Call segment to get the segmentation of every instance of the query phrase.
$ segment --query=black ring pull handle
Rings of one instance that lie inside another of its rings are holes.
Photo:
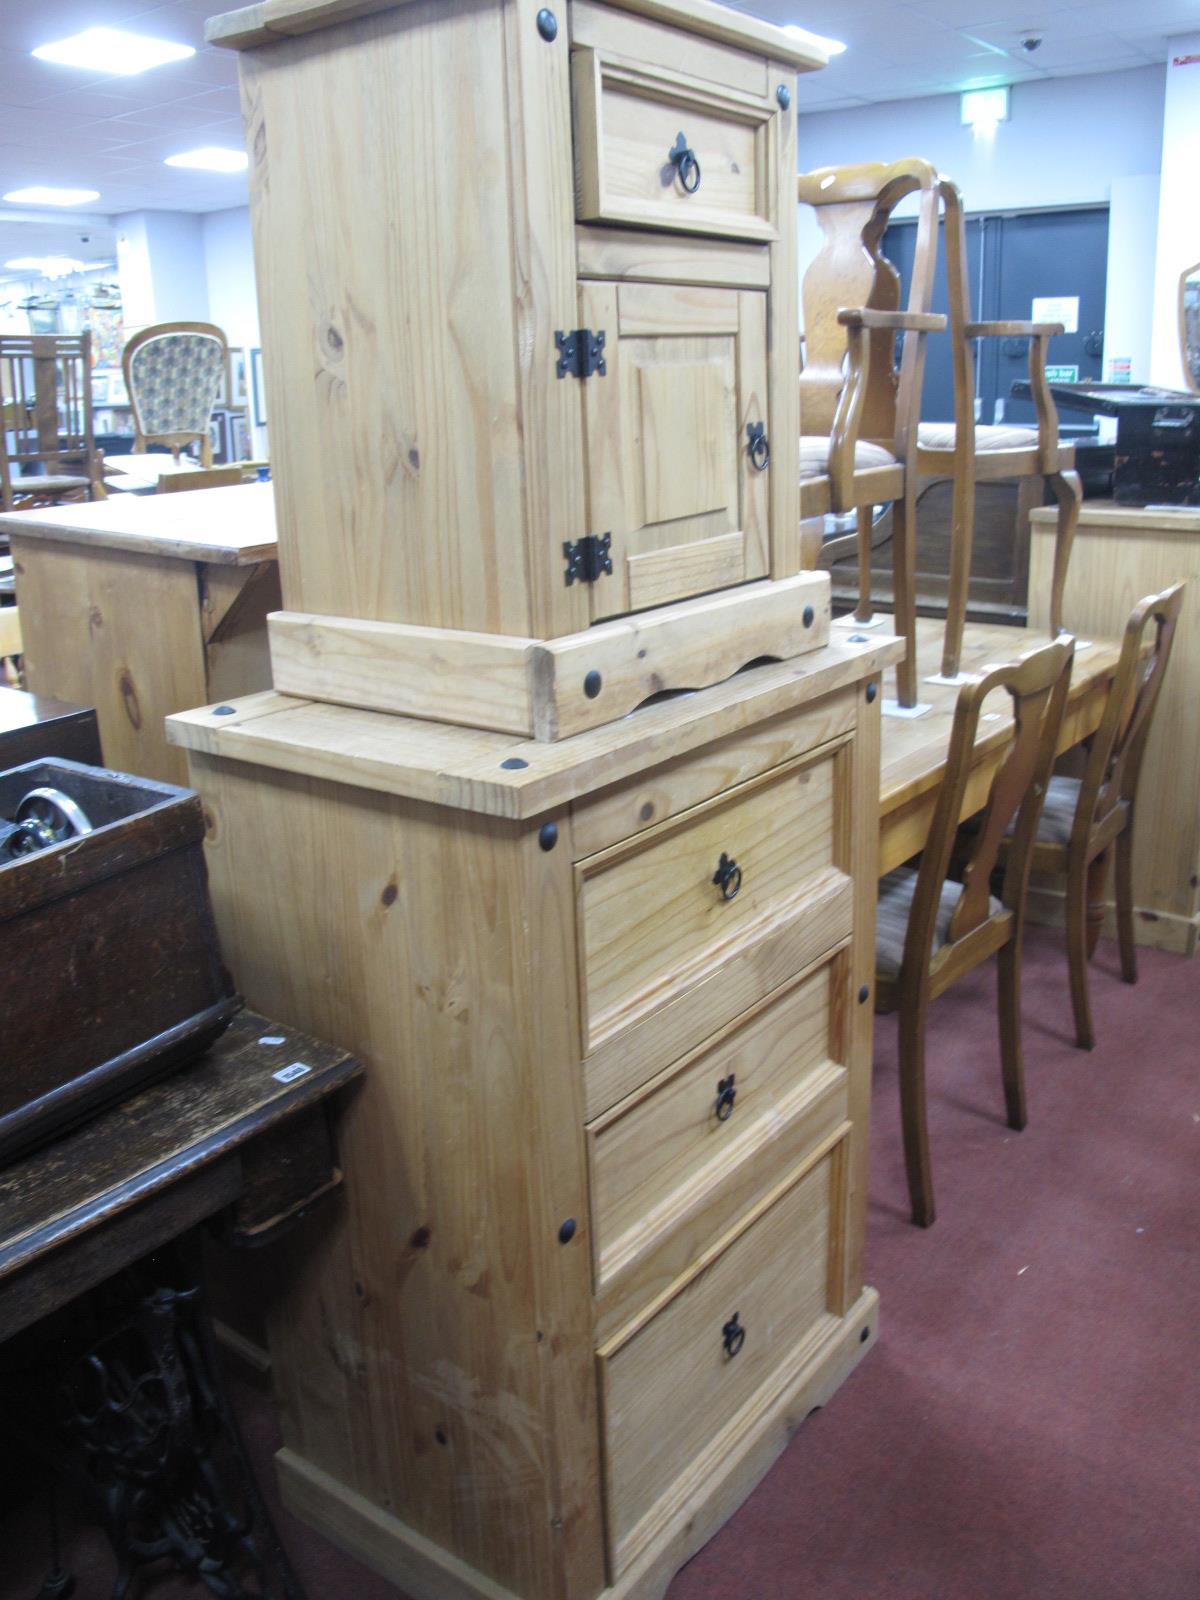
[[[759,471],[766,470],[770,460],[769,442],[765,432],[765,425],[760,422],[748,424],[746,429],[748,454],[752,465]]]
[[[668,151],[668,160],[676,167],[679,180],[685,192],[691,194],[697,192],[701,182],[701,168],[694,151],[688,147],[685,135],[681,130],[673,147]]]
[[[722,1331],[723,1346],[727,1357],[732,1360],[740,1351],[745,1343],[746,1333],[739,1321],[739,1313],[735,1313],[723,1326]]]
[[[723,1122],[728,1120],[732,1114],[736,1097],[735,1074],[731,1074],[726,1078],[719,1080],[717,1094],[715,1102],[715,1113],[717,1120]]]
[[[717,868],[711,881],[719,888],[723,899],[730,902],[739,893],[742,883],[742,870],[733,858],[722,852]]]

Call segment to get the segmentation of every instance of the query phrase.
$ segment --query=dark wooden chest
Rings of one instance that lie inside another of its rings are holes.
[[[53,788],[70,797],[90,821],[92,830],[0,864],[0,958],[4,1021],[0,1041],[0,1158],[47,1137],[137,1084],[197,1057],[221,1033],[240,1004],[220,959],[209,902],[202,846],[204,827],[200,800],[189,791],[63,760],[46,759],[0,772],[0,819],[12,819],[22,798],[35,788]]]

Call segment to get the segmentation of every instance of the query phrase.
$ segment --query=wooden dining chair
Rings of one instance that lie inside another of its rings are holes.
[[[907,641],[906,657],[896,668],[899,706],[914,709],[917,703],[915,561],[915,458],[926,336],[946,327],[946,319],[931,313],[938,221],[938,176],[932,164],[915,158],[892,163],[823,169],[799,176],[798,201],[813,207],[823,235],[822,247],[803,279],[804,361],[800,376],[801,433],[800,521],[835,513],[856,513],[859,582],[856,620],[871,621],[871,535],[875,505],[892,502],[894,527],[893,560],[896,629]],[[900,200],[919,195],[917,246],[907,309],[902,311],[900,275],[881,253],[882,236]],[[898,368],[894,354],[898,334],[903,336]],[[822,561],[836,554],[826,547]]]
[[[1115,855],[1115,904],[1122,977],[1128,984],[1137,982],[1137,960],[1134,940],[1132,870],[1135,806],[1141,766],[1154,712],[1170,657],[1185,588],[1181,582],[1136,604],[1125,626],[1120,657],[1100,724],[1090,741],[1083,777],[1051,776],[1032,856],[1032,869],[1066,877],[1066,935],[1071,998],[1078,1047],[1091,1050],[1095,1044],[1087,973],[1103,920],[1104,887],[1110,855]],[[1146,633],[1153,622],[1155,638],[1147,656]]]
[[[962,197],[954,181],[942,176],[937,185],[944,214],[950,333],[953,354],[954,422],[924,422],[917,431],[917,472],[920,477],[950,477],[954,484],[946,617],[940,679],[955,682],[959,675],[972,562],[976,483],[1035,477],[1044,478],[1057,501],[1058,515],[1050,601],[1050,638],[1054,638],[1063,628],[1063,594],[1082,494],[1080,479],[1074,468],[1074,447],[1059,443],[1057,411],[1045,372],[1049,338],[1064,331],[1061,324],[1017,321],[973,322]],[[1029,341],[1029,374],[1037,427],[977,424],[975,417],[975,344],[986,337]]]
[[[169,448],[175,461],[187,446],[199,442],[201,466],[213,467],[209,422],[225,381],[228,347],[223,329],[211,323],[177,322],[146,326],[125,343],[121,363],[135,423],[134,453],[143,454],[151,443]]]
[[[76,336],[0,335],[0,388],[3,392],[4,449],[0,450],[0,502],[5,510],[57,503],[63,499],[103,498],[102,466],[93,438],[91,386],[91,333]]]
[[[904,1150],[913,1221],[924,1228],[934,1223],[935,1208],[928,1140],[925,1077],[925,1037],[929,1004],[961,977],[997,951],[999,1031],[1004,1092],[1009,1126],[1019,1130],[1026,1124],[1026,1106],[1020,1020],[1021,943],[1032,849],[1067,697],[1075,641],[1067,636],[968,680],[958,694],[943,779],[920,867],[902,866],[880,881],[876,943],[876,1009],[899,1011],[900,1088]],[[1012,703],[1013,736],[992,780],[979,827],[960,835],[959,822],[975,759],[975,746],[983,703],[994,691],[1007,691]],[[999,899],[990,894],[990,880],[1006,831],[1016,821]],[[957,841],[962,882],[947,878]]]

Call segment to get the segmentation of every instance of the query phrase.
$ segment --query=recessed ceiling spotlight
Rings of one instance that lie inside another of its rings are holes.
[[[69,258],[52,256],[43,258],[33,257],[20,257],[6,261],[4,265],[5,271],[24,272],[34,272],[44,277],[53,279],[84,271],[85,263]]]
[[[168,166],[226,173],[242,172],[248,168],[248,158],[246,152],[222,147],[204,147],[165,158]]]
[[[783,28],[784,33],[805,43],[813,44],[828,56],[834,56],[845,52],[848,46],[842,41],[821,35],[798,25],[788,25]]]
[[[97,75],[136,75],[156,67],[189,58],[196,53],[192,46],[104,27],[93,27],[71,37],[34,48],[32,55],[40,60],[91,71]]]
[[[33,186],[5,193],[3,197],[4,201],[13,204],[63,206],[73,206],[87,203],[99,199],[99,191],[87,189],[71,189],[43,186]]]

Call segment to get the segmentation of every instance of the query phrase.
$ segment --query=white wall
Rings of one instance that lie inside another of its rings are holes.
[[[1156,247],[1160,179],[1156,174],[1113,178],[1110,207],[1103,376],[1109,378],[1114,361],[1130,360],[1130,383],[1142,385],[1151,381],[1151,353]]]
[[[1196,176],[1200,171],[1200,60],[1186,58],[1200,57],[1200,33],[1170,40],[1163,126],[1164,139],[1157,227],[1151,371],[1152,382],[1166,387],[1185,388],[1178,332],[1178,285],[1181,272],[1200,260],[1200,195]]]
[[[201,219],[204,261],[207,281],[209,319],[223,328],[230,346],[246,350],[248,362],[250,350],[261,345],[251,233],[248,207],[240,207],[204,215]],[[268,450],[265,428],[252,427],[254,456],[265,456]],[[248,417],[253,420],[253,393]]]
[[[1164,68],[1150,66],[1122,72],[1016,84],[1012,90],[1010,120],[998,126],[994,137],[981,136],[961,123],[959,95],[943,95],[800,116],[799,122],[800,169],[922,156],[958,182],[968,211],[1020,210],[1108,202],[1113,178],[1159,172],[1161,162]]]
[[[165,211],[148,211],[116,217],[118,272],[122,295],[125,331],[127,336],[154,322],[208,320],[208,287],[202,243],[201,217],[193,214]]]

